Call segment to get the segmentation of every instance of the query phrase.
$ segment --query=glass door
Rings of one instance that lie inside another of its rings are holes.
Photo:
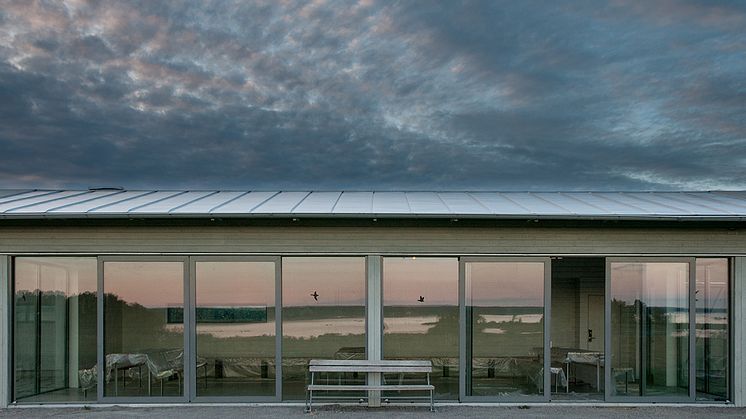
[[[191,265],[192,321],[190,334],[195,337],[192,351],[195,355],[191,361],[192,375],[192,392],[198,401],[278,401],[281,375],[279,343],[280,311],[279,294],[280,265],[278,257],[191,257]]]
[[[187,297],[188,266],[186,257],[99,257],[98,311],[104,315],[98,317],[98,355],[97,370],[99,399],[108,402],[133,402],[186,401],[185,383],[189,382],[190,376],[187,367],[189,334],[184,331],[190,320],[189,312],[184,310]]]
[[[522,401],[549,401],[551,375],[555,370],[550,368],[549,355],[549,258],[528,258],[462,258],[460,270],[461,280],[461,362],[464,372],[461,376],[461,399],[467,401],[489,400]]]
[[[441,400],[457,400],[459,396],[459,344],[458,259],[442,257],[384,257],[382,274],[383,286],[383,359],[416,360],[430,360],[433,364],[433,373],[431,379],[435,387],[435,398]],[[399,379],[395,375],[392,380]]]
[[[690,356],[694,351],[691,333],[694,318],[690,309],[694,296],[693,259],[644,259],[615,258],[607,260],[607,279],[609,283],[607,301],[607,344],[606,393],[607,399],[630,401],[637,399],[646,401],[679,399],[684,400],[693,399],[693,392]]]

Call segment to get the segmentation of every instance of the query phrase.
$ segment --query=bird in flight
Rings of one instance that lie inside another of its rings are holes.
[[[425,299],[424,296],[419,296],[418,302],[422,303],[422,301],[423,303]]]
[[[315,299],[313,300],[318,301],[319,294],[315,291],[311,294],[310,295]]]

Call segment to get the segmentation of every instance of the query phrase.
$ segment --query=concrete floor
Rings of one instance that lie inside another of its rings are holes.
[[[115,406],[82,408],[74,407],[57,408],[45,407],[0,409],[0,417],[14,418],[29,417],[40,418],[53,417],[75,418],[150,417],[187,419],[191,418],[200,419],[216,417],[223,419],[228,418],[270,418],[274,419],[297,418],[376,418],[381,419],[389,417],[416,418],[449,418],[453,417],[472,418],[511,418],[515,417],[536,418],[555,418],[559,417],[572,418],[636,418],[645,417],[682,419],[686,418],[735,417],[746,417],[746,408],[718,407],[594,407],[572,406],[530,406],[512,407],[502,406],[486,407],[446,406],[438,407],[437,412],[432,413],[423,407],[388,407],[377,409],[357,407],[324,406],[310,414],[304,414],[302,406],[262,407],[231,406],[123,407]]]

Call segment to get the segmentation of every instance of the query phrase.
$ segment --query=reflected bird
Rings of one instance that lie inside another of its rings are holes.
[[[418,302],[422,303],[422,301],[423,303],[425,299],[424,296],[419,296]]]
[[[313,300],[318,301],[318,298],[319,294],[315,291],[311,294],[310,295],[315,299]]]

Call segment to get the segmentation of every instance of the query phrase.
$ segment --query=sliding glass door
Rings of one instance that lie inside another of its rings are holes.
[[[462,400],[471,401],[477,400],[538,401],[549,399],[550,374],[548,337],[549,277],[549,258],[524,258],[508,259],[466,258],[461,260],[462,290],[461,319],[462,365],[466,366],[462,379]]]
[[[154,257],[132,258],[107,257],[99,259],[99,306],[104,315],[100,320],[98,377],[103,377],[99,380],[99,396],[107,399],[138,400],[185,400],[184,384],[190,379],[185,367],[185,359],[188,336],[184,329],[189,319],[185,315],[187,269],[186,258],[172,257]]]
[[[693,341],[690,337],[693,321],[690,309],[694,297],[693,280],[693,259],[608,259],[609,294],[607,305],[609,323],[607,340],[610,357],[606,372],[607,385],[607,398],[619,400],[640,398],[644,400],[659,399],[688,399],[692,398],[690,355],[693,351]]]
[[[279,286],[279,257],[192,257],[191,261],[194,329],[191,333],[195,338],[194,348],[192,393],[200,401],[222,401],[279,400],[279,318],[278,290]]]
[[[457,400],[459,396],[459,351],[458,258],[418,257],[384,257],[383,262],[383,359],[420,360],[430,360],[433,364],[432,382],[435,387],[435,398],[443,400]]]
[[[366,359],[366,261],[364,257],[282,257],[282,396],[284,400],[303,400],[305,396],[305,387],[308,382],[308,364],[311,359]],[[334,377],[352,383],[365,383],[365,375],[353,373],[342,377]],[[345,392],[344,396],[352,396],[355,392]]]

